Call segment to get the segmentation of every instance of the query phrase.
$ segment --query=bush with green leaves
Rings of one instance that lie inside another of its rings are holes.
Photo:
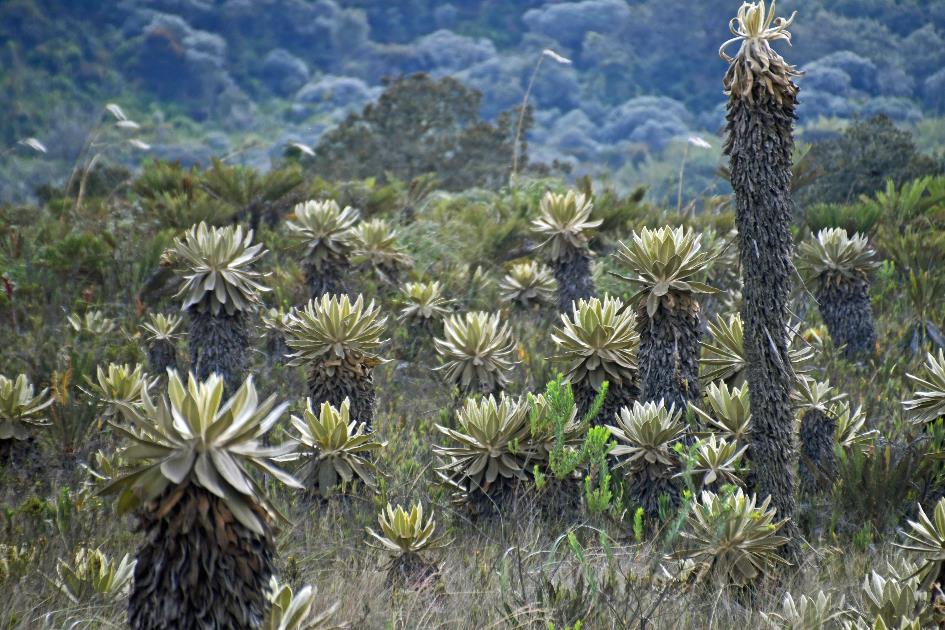
[[[616,419],[616,425],[606,425],[617,444],[609,453],[616,461],[615,469],[621,469],[627,477],[629,498],[651,515],[659,515],[661,497],[668,497],[671,504],[676,504],[680,496],[679,488],[673,478],[680,465],[673,445],[682,440],[686,433],[686,427],[681,420],[682,412],[671,405],[667,407],[663,401],[643,403],[637,401],[630,407],[623,407]]]
[[[202,380],[215,373],[222,374],[229,390],[235,390],[245,370],[249,339],[247,314],[260,304],[260,294],[269,290],[261,282],[264,275],[253,267],[267,252],[261,243],[253,244],[253,231],[244,232],[241,226],[210,227],[202,223],[187,231],[182,238],[175,239],[170,255],[181,267],[179,274],[183,281],[176,297],[183,299],[181,309],[189,314],[191,324],[189,338],[191,368]]]
[[[591,231],[601,224],[601,220],[591,219],[593,200],[587,195],[570,190],[566,193],[546,192],[540,201],[539,216],[532,223],[532,231],[543,239],[540,247],[546,251],[557,283],[559,312],[566,313],[576,301],[590,299],[595,293],[591,271],[591,251],[589,247]]]
[[[367,303],[360,294],[353,302],[347,295],[325,295],[311,300],[302,308],[293,310],[287,318],[283,330],[287,344],[291,351],[289,366],[303,366],[308,368],[309,393],[314,401],[328,401],[337,408],[349,399],[353,420],[369,424],[373,423],[376,397],[372,370],[385,361],[380,356],[387,320],[373,300]]]
[[[875,259],[875,254],[864,235],[856,233],[851,236],[842,228],[829,228],[820,231],[812,238],[801,243],[798,249],[798,266],[813,289],[820,312],[836,345],[843,346],[848,357],[875,353],[876,335],[869,293],[869,275],[880,265]]]
[[[341,208],[335,200],[318,201],[312,200],[296,205],[287,226],[290,236],[304,246],[303,260],[307,283],[313,299],[318,299],[327,294],[346,294],[348,290],[346,279],[352,268],[351,258],[355,244],[353,228],[360,219],[360,212],[350,207]]]

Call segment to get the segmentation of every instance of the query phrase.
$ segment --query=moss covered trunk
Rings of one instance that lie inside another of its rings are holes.
[[[338,409],[347,397],[350,404],[350,420],[366,423],[369,427],[373,424],[376,396],[372,373],[367,369],[364,374],[358,375],[343,374],[337,371],[329,372],[317,366],[310,373],[308,382],[310,395],[314,404],[319,405],[324,402],[328,402]]]
[[[176,348],[172,342],[165,340],[160,340],[152,343],[148,348],[148,353],[149,369],[152,375],[159,376],[164,375],[168,369],[178,370],[178,368]]]
[[[310,263],[305,263],[305,277],[312,299],[319,299],[323,294],[338,295],[347,295],[349,291],[348,277],[350,273],[350,266],[347,261],[325,260],[317,267]]]
[[[820,410],[811,409],[804,414],[800,427],[800,437],[801,455],[799,459],[799,477],[801,491],[807,493],[829,490],[836,478],[837,470],[834,450],[836,421]]]
[[[626,407],[632,407],[633,402],[639,399],[640,390],[636,382],[627,382],[622,385],[610,384],[601,408],[597,416],[593,419],[591,424],[596,426],[614,424],[621,408]],[[579,421],[584,418],[592,406],[598,393],[585,381],[583,381],[572,388]]]

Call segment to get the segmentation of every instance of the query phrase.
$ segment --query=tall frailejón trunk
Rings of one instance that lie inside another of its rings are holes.
[[[792,80],[798,73],[770,48],[769,40],[790,38],[786,30],[791,21],[778,20],[772,29],[759,32],[752,29],[765,22],[763,14],[760,21],[740,21],[742,46],[736,58],[723,57],[731,64],[723,82],[728,95],[725,152],[730,158],[731,183],[736,196],[736,221],[743,282],[742,316],[752,419],[749,440],[754,476],[754,490],[760,500],[769,495],[779,517],[791,519],[782,530],[791,541],[784,547],[786,557],[796,559],[800,549],[794,517],[797,455],[791,394],[794,377],[788,355],[788,300],[795,271],[792,260],[793,243],[789,228],[794,206],[790,188],[797,85]]]
[[[595,291],[591,274],[591,258],[588,252],[570,248],[565,255],[551,262],[552,270],[557,283],[557,304],[559,313],[570,313],[572,309],[572,304],[579,300],[594,297]]]

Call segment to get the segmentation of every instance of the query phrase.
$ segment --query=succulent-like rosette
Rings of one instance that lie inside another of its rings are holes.
[[[535,261],[527,261],[514,264],[508,271],[499,286],[501,298],[505,301],[515,303],[526,308],[540,305],[553,303],[557,285],[550,268]]]
[[[147,347],[149,366],[149,370],[158,377],[162,377],[168,369],[177,369],[177,354],[176,343],[182,336],[180,330],[182,318],[173,314],[151,313],[147,322],[140,325],[144,340]]]
[[[269,583],[268,596],[271,606],[267,619],[263,624],[262,630],[335,630],[344,626],[333,624],[331,619],[339,607],[338,602],[324,610],[317,609],[317,589],[311,585],[307,585],[295,593],[289,585],[280,583],[274,576]]]
[[[798,247],[798,267],[812,285],[820,312],[835,343],[844,347],[848,356],[875,352],[876,335],[869,295],[869,275],[879,264],[865,236],[858,234],[851,236],[842,228],[823,229],[813,238],[805,241]]]
[[[724,383],[711,383],[706,389],[704,397],[704,409],[694,406],[690,407],[697,417],[701,419],[707,430],[699,435],[708,435],[715,434],[727,440],[744,444],[747,439],[751,421],[750,400],[747,384],[737,387],[730,388]]]
[[[48,388],[43,390],[36,394],[32,385],[25,374],[20,374],[13,381],[4,375],[0,375],[0,441],[15,440],[25,440],[30,436],[30,427],[41,427],[50,424],[44,414],[44,410],[53,404],[54,400],[48,396]]]
[[[323,498],[327,498],[341,481],[348,485],[357,479],[370,489],[376,488],[377,469],[371,457],[374,453],[384,447],[386,443],[378,442],[363,423],[358,423],[350,419],[349,404],[347,399],[337,408],[324,401],[317,414],[313,408],[311,399],[307,399],[302,417],[292,415],[290,419],[295,432],[291,437],[299,443],[301,449],[291,458],[303,460],[303,466],[295,473],[301,478],[306,480],[312,490],[320,493]]]
[[[937,356],[927,352],[923,376],[907,373],[907,376],[918,388],[910,399],[903,402],[903,406],[908,413],[913,423],[923,425],[933,422],[945,415],[945,353],[939,349]]]
[[[633,403],[632,407],[624,407],[616,419],[616,425],[606,425],[618,443],[610,452],[610,456],[618,459],[616,468],[625,470],[628,477],[630,494],[633,500],[649,514],[654,515],[658,513],[660,496],[666,495],[672,504],[678,500],[679,492],[672,480],[679,464],[673,445],[685,436],[686,428],[681,419],[682,412],[661,402]]]
[[[341,208],[335,200],[316,201],[311,200],[296,205],[293,210],[294,218],[286,223],[290,236],[304,244],[306,261],[316,269],[320,269],[327,262],[333,262],[348,259],[355,245],[353,230],[360,218],[360,212],[350,207]]]
[[[554,359],[567,365],[566,379],[572,384],[579,414],[585,414],[605,381],[609,384],[603,407],[598,418],[599,423],[609,422],[623,406],[631,405],[638,395],[638,369],[636,359],[639,341],[636,316],[633,310],[626,307],[620,299],[606,296],[602,300],[597,298],[575,302],[570,318],[567,314],[561,314],[561,325],[552,331],[552,340],[559,350]]]
[[[80,547],[76,552],[71,563],[65,561],[60,558],[57,562],[57,578],[55,585],[73,604],[98,604],[113,603],[126,596],[130,586],[135,564],[126,554],[119,560],[110,559],[100,549]]]
[[[351,235],[354,247],[352,261],[359,265],[366,265],[377,272],[383,279],[393,281],[399,271],[412,266],[412,259],[397,245],[397,232],[383,219],[375,219],[361,223],[352,229]]]
[[[117,325],[114,319],[109,318],[100,310],[89,310],[83,314],[73,313],[67,316],[67,321],[74,332],[83,335],[89,335],[95,337],[104,335],[114,331]]]
[[[291,487],[301,488],[301,484],[274,463],[274,459],[296,450],[294,442],[275,447],[264,446],[262,439],[286,410],[287,403],[276,405],[274,395],[260,402],[251,376],[223,405],[223,381],[215,375],[202,382],[190,374],[186,387],[176,372],[168,378],[167,394],[154,401],[148,396],[143,397],[140,406],[120,403],[124,418],[131,425],[113,424],[113,428],[134,443],[120,453],[135,471],[118,479],[105,489],[105,493],[120,493],[119,506],[125,509],[158,499],[171,486],[181,486],[189,482],[220,498],[238,521],[260,535],[269,528],[269,519],[279,513],[268,501],[263,490],[250,472],[255,469],[269,474]]]
[[[378,515],[379,532],[367,527],[368,534],[379,544],[379,548],[397,555],[417,553],[438,548],[446,545],[447,541],[443,538],[434,537],[436,523],[432,514],[424,515],[423,505],[418,502],[411,506],[409,510],[400,505],[393,507],[390,503]]]
[[[621,242],[616,253],[617,261],[630,268],[632,275],[627,276],[614,274],[640,287],[630,302],[644,301],[647,316],[653,317],[660,306],[672,310],[676,309],[681,294],[713,294],[718,290],[694,278],[703,276],[714,260],[712,252],[703,251],[701,247],[701,236],[693,231],[681,228],[662,227],[655,230],[644,228],[640,233],[634,232],[629,243]]]
[[[110,363],[104,370],[101,365],[97,367],[96,382],[86,377],[89,388],[88,392],[104,406],[104,417],[108,418],[119,414],[121,406],[140,406],[152,387],[156,385],[158,379],[150,379],[148,375],[138,363],[134,365]]]
[[[703,352],[700,360],[701,378],[704,383],[723,382],[731,386],[737,386],[745,383],[747,376],[747,360],[744,343],[744,328],[741,316],[737,312],[726,316],[717,315],[715,321],[708,322],[708,329],[712,340],[701,342]],[[797,376],[810,370],[814,352],[813,347],[789,329],[788,337],[793,342],[787,351],[792,370]]]
[[[539,454],[532,445],[531,438],[528,404],[505,396],[497,399],[492,395],[476,399],[471,397],[457,413],[457,427],[454,429],[437,424],[437,429],[450,440],[451,444],[434,446],[434,451],[444,459],[441,472],[472,494],[496,495],[496,485],[517,479],[526,479],[533,464],[538,463]]]
[[[401,321],[423,324],[430,321],[441,319],[449,314],[452,301],[444,296],[441,283],[437,281],[430,282],[410,282],[405,284],[402,290],[401,299],[402,306],[399,315]]]
[[[792,397],[800,415],[800,427],[799,436],[800,446],[799,477],[802,490],[809,493],[821,490],[830,490],[837,476],[834,449],[836,442],[837,418],[829,413],[830,407],[840,401],[844,396],[835,392],[828,382],[821,382],[808,378],[802,378],[797,381]]]
[[[359,295],[353,302],[347,295],[326,295],[316,300],[310,300],[302,309],[296,309],[287,317],[284,327],[287,337],[287,344],[293,351],[293,365],[321,364],[329,375],[350,373],[358,376],[381,362],[379,351],[384,341],[382,337],[385,331],[386,318],[381,316],[379,307],[372,301],[365,303],[364,297]]]
[[[176,296],[183,299],[182,309],[187,310],[192,308],[199,312],[208,312],[215,316],[222,312],[231,315],[249,310],[259,303],[259,294],[270,290],[259,282],[264,275],[251,267],[267,253],[261,243],[252,244],[253,231],[244,232],[242,226],[209,227],[203,222],[186,232],[183,238],[175,239],[172,252],[178,262],[184,265],[183,284]]]
[[[437,525],[432,514],[425,514],[421,503],[417,502],[407,509],[400,505],[393,507],[390,503],[378,515],[379,532],[367,527],[367,531],[371,538],[368,544],[384,551],[391,555],[388,576],[389,581],[418,586],[428,582],[437,572],[436,564],[424,558],[419,554],[448,546],[446,538],[433,536]]]
[[[551,259],[556,260],[567,257],[570,251],[586,251],[588,246],[590,231],[599,226],[603,220],[591,220],[593,202],[587,195],[571,190],[564,194],[548,191],[543,197],[540,203],[540,216],[531,223],[534,232],[545,239],[541,246],[547,248]]]
[[[593,204],[591,199],[583,194],[572,191],[562,194],[548,191],[540,202],[539,217],[532,222],[532,231],[545,240],[539,246],[547,252],[557,284],[558,312],[567,312],[575,301],[594,297],[594,288],[591,273],[591,254],[589,243],[592,230],[600,225],[603,221],[591,219]]]
[[[509,325],[503,322],[499,313],[488,313],[479,311],[449,316],[444,321],[443,338],[434,339],[435,349],[445,362],[436,370],[443,370],[448,380],[467,393],[493,393],[503,390],[509,382],[509,375],[514,366],[513,355],[515,345]]]
[[[872,271],[879,267],[880,263],[875,258],[875,252],[870,246],[866,237],[860,234],[849,235],[844,228],[826,228],[817,233],[815,237],[804,241],[798,248],[798,267],[810,278],[818,281],[835,284],[866,277]]]
[[[677,477],[690,475],[694,477],[699,487],[716,490],[724,484],[740,486],[744,483],[740,476],[741,460],[747,449],[747,445],[739,447],[737,442],[718,439],[713,435],[706,440],[700,440],[696,445],[686,470],[676,473]]]
[[[279,446],[267,446],[263,439],[283,414],[287,404],[277,404],[274,395],[260,402],[251,376],[225,401],[222,377],[215,374],[200,382],[191,373],[186,386],[174,371],[168,375],[167,393],[155,400],[145,395],[141,407],[121,404],[124,423],[112,422],[113,429],[132,443],[121,451],[127,470],[101,491],[106,494],[118,493],[118,513],[137,508],[143,541],[138,551],[133,586],[128,605],[131,628],[201,627],[208,624],[218,627],[253,627],[261,622],[269,606],[265,590],[274,571],[272,530],[279,513],[266,495],[259,472],[297,489],[302,485],[277,465],[277,460],[290,454],[297,446],[291,441]]]
[[[301,365],[309,368],[309,388],[312,399],[340,407],[345,399],[350,399],[352,418],[357,421],[370,424],[373,420],[375,397],[372,372],[374,367],[384,362],[379,353],[383,344],[386,321],[373,301],[366,303],[360,294],[353,302],[347,295],[325,295],[310,301],[302,309],[294,309],[287,319],[284,328],[286,343],[292,351],[290,365]]]
[[[639,309],[637,326],[640,337],[639,361],[643,400],[663,400],[680,408],[699,397],[698,363],[701,322],[701,308],[696,296],[700,294],[716,293],[716,289],[698,280],[704,276],[713,259],[711,253],[702,250],[700,236],[688,229],[663,227],[656,230],[643,229],[640,233],[635,232],[628,243],[620,243],[616,256],[618,261],[630,269],[631,275],[614,274],[640,287],[630,300]]]
[[[697,563],[700,567],[696,579],[708,580],[717,585],[732,584],[746,586],[762,575],[768,574],[783,560],[778,554],[779,549],[788,539],[778,533],[786,521],[775,521],[775,510],[769,507],[772,499],[766,498],[759,506],[754,495],[748,496],[739,488],[733,493],[716,494],[705,489],[687,517],[687,527],[681,532],[687,545],[677,554]]]

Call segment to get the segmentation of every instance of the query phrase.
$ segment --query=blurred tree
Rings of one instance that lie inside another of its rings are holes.
[[[892,179],[897,185],[925,175],[942,173],[943,165],[930,157],[919,153],[909,132],[897,128],[888,116],[880,115],[869,119],[852,123],[841,136],[815,143],[809,152],[813,167],[824,174],[802,192],[799,200],[802,204],[810,202],[843,203],[854,201],[862,194],[870,195],[883,187],[887,179]]]
[[[516,112],[501,113],[494,124],[481,120],[478,112],[482,95],[449,77],[436,80],[422,73],[389,81],[379,100],[366,106],[361,114],[353,114],[324,136],[315,150],[314,167],[318,176],[331,179],[385,178],[389,176],[404,180],[431,173],[435,174],[442,187],[448,190],[460,190],[471,187],[497,188],[507,182],[512,159]],[[520,163],[527,163],[526,147],[523,141],[520,150]],[[531,114],[526,112],[522,138],[531,124]]]

